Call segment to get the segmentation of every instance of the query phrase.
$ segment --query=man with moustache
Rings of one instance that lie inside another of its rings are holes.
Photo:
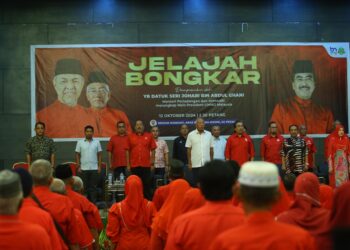
[[[37,121],[40,121],[46,124],[46,136],[53,138],[77,138],[85,136],[80,129],[88,124],[93,124],[93,121],[89,117],[84,108],[77,103],[84,86],[84,79],[81,64],[79,60],[70,58],[66,59],[57,60],[55,71],[55,75],[53,79],[53,85],[57,94],[57,100],[45,108],[37,112]]]
[[[135,132],[130,134],[128,138],[128,142],[126,146],[127,154],[126,152],[127,160],[127,169],[133,174],[139,176],[142,181],[143,185],[143,189],[144,195],[146,199],[151,200],[152,196],[151,191],[151,170],[154,171],[155,155],[155,149],[158,147],[151,133],[144,132],[144,125],[141,120],[137,120],[135,124]]]
[[[107,104],[110,99],[111,95],[107,77],[103,72],[99,71],[94,71],[89,74],[89,78],[86,93],[87,98],[91,106],[88,109],[88,114],[94,118],[96,125],[96,137],[111,137],[115,132],[115,126],[119,121],[123,121],[125,124],[127,133],[131,133],[131,126],[129,120],[124,112],[120,110],[113,108],[109,107]]]
[[[294,64],[292,72],[292,86],[296,95],[291,99],[284,103],[280,103],[276,105],[272,114],[271,121],[276,121],[280,133],[284,134],[288,132],[289,126],[291,124],[305,124],[308,128],[309,133],[320,134],[328,133],[331,131],[333,122],[333,115],[329,108],[313,103],[311,99],[313,93],[315,89],[315,76],[312,61],[308,60],[297,60]]]

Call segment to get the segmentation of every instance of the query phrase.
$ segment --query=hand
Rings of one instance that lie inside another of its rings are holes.
[[[98,174],[102,173],[101,172],[101,167],[98,167]]]
[[[283,171],[286,171],[286,169],[285,165],[281,165],[283,166],[281,167]]]
[[[328,168],[329,174],[332,174],[333,173],[333,169],[332,165],[329,165]]]
[[[127,166],[127,171],[130,172],[131,172],[131,168],[129,163]]]

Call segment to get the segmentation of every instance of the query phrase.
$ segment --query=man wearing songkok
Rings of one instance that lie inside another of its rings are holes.
[[[75,217],[73,204],[68,197],[57,194],[50,191],[49,187],[53,179],[52,174],[52,167],[49,161],[43,160],[37,160],[33,162],[30,168],[30,174],[32,175],[33,179],[34,186],[33,191],[33,195],[42,206],[50,213],[53,218],[58,224],[62,231],[67,243],[71,249],[78,249],[78,245],[80,237],[80,233],[78,225]]]
[[[296,176],[308,170],[308,149],[304,140],[298,136],[298,126],[293,124],[289,126],[290,138],[286,138],[283,143],[282,150],[282,169],[287,173],[292,173],[296,175]]]
[[[320,134],[329,133],[332,127],[333,119],[333,115],[330,109],[319,104],[315,104],[312,100],[312,95],[315,89],[315,85],[316,80],[312,61],[308,60],[295,60],[292,71],[292,87],[295,93],[295,96],[283,103],[278,103],[275,107],[270,120],[277,122],[278,128],[280,133],[284,134],[288,132],[288,128],[290,124],[307,124],[309,133],[314,134]]]
[[[241,167],[243,163],[244,163],[248,161],[253,161],[254,159],[254,155],[255,153],[253,144],[251,139],[245,132],[244,125],[242,121],[238,120],[234,122],[234,132],[227,140],[225,151],[225,156],[226,160],[233,160],[237,162]]]
[[[51,250],[50,240],[48,234],[41,226],[20,220],[18,214],[19,209],[23,198],[23,195],[20,178],[18,174],[7,170],[0,171],[0,249],[15,249],[38,250]]]
[[[205,129],[205,123],[204,118],[197,118],[195,123],[196,129],[190,132],[187,137],[186,144],[188,159],[188,168],[192,173],[193,181],[192,186],[196,186],[198,181],[199,169],[204,166],[205,163],[212,160],[214,152],[213,149],[213,139],[211,133]]]
[[[65,185],[66,195],[72,202],[74,207],[79,210],[82,214],[91,232],[94,237],[96,245],[98,242],[99,232],[103,229],[103,225],[96,206],[92,203],[84,196],[72,190],[72,186],[74,183],[74,181],[71,168],[70,168],[69,164],[61,164],[56,167],[55,172],[55,177],[64,181]]]
[[[27,162],[29,165],[34,161],[38,159],[44,159],[50,161],[53,166],[54,166],[55,162],[55,157],[56,147],[52,139],[45,136],[45,124],[42,122],[36,122],[35,127],[35,131],[36,135],[28,140],[25,147],[26,156]]]
[[[122,120],[125,123],[127,132],[130,133],[132,132],[131,126],[128,118],[124,112],[120,110],[111,107],[107,105],[107,104],[111,97],[111,92],[109,84],[109,80],[105,74],[101,71],[92,71],[89,75],[86,91],[87,100],[88,100],[91,106],[88,109],[88,114],[95,118],[96,124],[96,137],[108,137],[112,136],[115,132],[115,124]]]
[[[74,208],[74,213],[80,232],[79,245],[80,249],[85,250],[92,248],[94,241],[94,239],[82,214],[79,209]],[[64,182],[60,179],[56,178],[54,178],[50,185],[50,190],[55,193],[62,195],[66,195],[66,191]]]
[[[150,200],[152,196],[151,191],[151,173],[154,169],[155,154],[155,150],[157,146],[155,141],[151,133],[144,132],[144,125],[141,120],[137,120],[135,124],[135,132],[129,135],[128,139],[127,150],[127,167],[129,171],[133,174],[139,176],[142,181],[143,185],[143,190],[145,198]]]
[[[261,156],[262,161],[265,161],[273,163],[277,165],[279,169],[280,175],[282,174],[281,168],[282,164],[282,159],[281,155],[282,145],[284,140],[283,136],[278,133],[277,125],[276,122],[272,121],[269,124],[268,130],[268,134],[263,137],[262,139],[260,148]]]
[[[295,200],[289,210],[277,216],[276,221],[282,222],[298,226],[308,231],[316,239],[317,249],[331,249],[331,242],[329,241],[328,234],[330,211],[321,207],[319,187],[319,182],[317,176],[312,173],[303,173],[297,177],[294,188]]]
[[[81,64],[79,60],[71,58],[67,58],[65,59],[61,59],[56,62],[55,75],[53,79],[53,85],[57,94],[57,100],[50,104],[46,103],[45,108],[37,112],[37,120],[46,123],[46,133],[48,137],[57,138],[75,138],[84,137],[81,128],[89,124],[95,125],[93,119],[88,114],[82,106],[77,103],[84,86],[84,79]],[[46,89],[42,90],[46,92]]]
[[[189,250],[194,249],[207,249],[215,238],[221,233],[233,227],[241,225],[244,221],[244,214],[242,209],[232,205],[233,187],[236,181],[236,177],[232,168],[226,163],[220,160],[215,160],[206,163],[204,167],[200,169],[199,178],[200,189],[206,200],[205,205],[197,209],[176,218],[171,227],[168,237],[166,246],[166,250],[185,249]]]
[[[48,212],[41,208],[39,206],[31,197],[33,186],[32,176],[30,175],[28,171],[22,168],[18,168],[13,170],[15,172],[19,174],[21,180],[23,195],[23,201],[19,213],[19,219],[23,221],[29,222],[43,227],[49,236],[52,249],[59,250],[68,249],[63,240],[59,234],[56,228],[53,220],[51,216]]]
[[[157,188],[155,192],[152,200],[158,212],[168,196],[169,192],[169,184],[166,185],[162,186],[161,186]],[[170,163],[169,178],[170,182],[175,180],[177,179],[184,178],[184,176],[183,163],[179,160],[173,159],[169,161],[171,162]]]
[[[238,190],[239,196],[243,203],[244,210],[246,214],[247,218],[244,224],[228,230],[217,237],[214,241],[210,249],[218,249],[223,250],[227,249],[234,250],[241,250],[257,249],[261,250],[284,249],[292,250],[296,249],[301,250],[315,250],[315,245],[314,238],[306,231],[298,227],[278,222],[275,221],[273,216],[269,210],[278,197],[279,176],[277,167],[274,164],[266,162],[248,162],[243,165],[239,175],[239,185]]]

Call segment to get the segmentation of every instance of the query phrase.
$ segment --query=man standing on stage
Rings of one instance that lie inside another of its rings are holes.
[[[186,146],[185,146],[187,138],[189,131],[188,127],[186,124],[182,124],[180,128],[180,136],[175,139],[173,143],[173,153],[172,157],[183,162],[183,164],[187,165],[188,164],[187,151]]]
[[[226,160],[233,160],[237,162],[241,167],[245,162],[254,160],[254,153],[255,155],[254,147],[252,141],[244,131],[244,126],[243,121],[238,120],[234,124],[234,132],[228,139],[226,145],[225,152],[225,156]]]
[[[78,166],[77,170],[81,175],[83,181],[85,185],[87,194],[87,198],[93,203],[97,201],[97,186],[101,169],[102,149],[99,140],[93,138],[94,130],[92,126],[89,125],[84,128],[85,134],[85,138],[78,141],[75,149],[76,155],[76,162]]]
[[[298,136],[298,125],[290,125],[289,128],[290,134],[290,138],[285,139],[283,144],[282,157],[282,170],[286,171],[286,173],[292,173],[296,175],[296,176],[308,170],[308,150],[306,144],[304,140]]]
[[[34,161],[38,159],[43,159],[47,160],[52,164],[50,165],[55,166],[55,157],[56,147],[52,139],[48,138],[45,134],[45,124],[42,122],[37,122],[35,125],[35,130],[36,136],[32,137],[27,141],[25,150],[26,154],[26,158],[29,165]]]
[[[225,139],[219,135],[221,134],[220,126],[216,125],[217,126],[213,126],[211,131],[212,133],[213,138],[213,142],[214,146],[213,145],[214,154],[213,159],[225,160],[225,155],[226,139]]]
[[[161,177],[163,177],[159,179],[163,179],[163,184],[165,184],[166,180],[166,173],[168,173],[169,169],[169,150],[167,144],[164,140],[160,139],[159,138],[159,129],[157,126],[153,127],[152,126],[151,132],[156,143],[157,147],[155,151],[155,157],[154,168],[155,166],[154,173],[154,179],[155,183],[154,184],[154,189],[156,186],[157,178]]]
[[[151,192],[151,170],[154,171],[155,151],[157,147],[155,140],[153,138],[152,134],[144,132],[144,126],[142,120],[137,120],[135,124],[135,132],[129,135],[128,139],[127,152],[127,167],[130,172],[140,177],[143,183],[143,189],[144,195],[146,199],[151,200],[152,197]]]
[[[128,143],[128,137],[126,133],[126,125],[124,121],[120,121],[116,123],[117,130],[117,134],[112,136],[107,146],[108,155],[109,161],[109,167],[113,172],[114,179],[119,179],[121,172],[125,177],[126,175],[126,169],[127,165],[126,156],[126,150]]]
[[[188,159],[188,169],[192,172],[193,180],[193,185],[197,185],[198,179],[199,169],[204,166],[205,163],[211,161],[213,158],[214,151],[213,148],[213,141],[211,133],[208,131],[204,130],[205,126],[205,122],[203,118],[197,118],[195,123],[196,129],[188,134],[186,144]]]
[[[308,149],[308,170],[312,172],[316,171],[315,170],[315,153],[317,152],[315,144],[313,139],[312,138],[307,136],[307,127],[304,125],[300,125],[299,128],[299,133],[301,138],[304,139],[305,142]]]
[[[284,139],[279,133],[278,135],[278,130],[276,122],[272,121],[269,123],[269,127],[268,134],[263,137],[261,143],[260,149],[261,153],[261,160],[264,161],[270,162],[276,164],[278,167],[280,175],[281,173],[282,160],[281,153],[282,147]]]

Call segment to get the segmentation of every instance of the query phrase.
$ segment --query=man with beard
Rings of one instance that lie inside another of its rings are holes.
[[[272,114],[271,121],[276,121],[279,131],[283,134],[287,133],[290,124],[305,124],[308,128],[309,133],[320,134],[328,133],[331,131],[333,122],[333,115],[329,108],[318,105],[312,102],[311,98],[315,88],[315,76],[312,62],[309,60],[297,60],[294,64],[292,74],[292,86],[296,95],[291,99],[284,103],[280,103],[276,105]]]

